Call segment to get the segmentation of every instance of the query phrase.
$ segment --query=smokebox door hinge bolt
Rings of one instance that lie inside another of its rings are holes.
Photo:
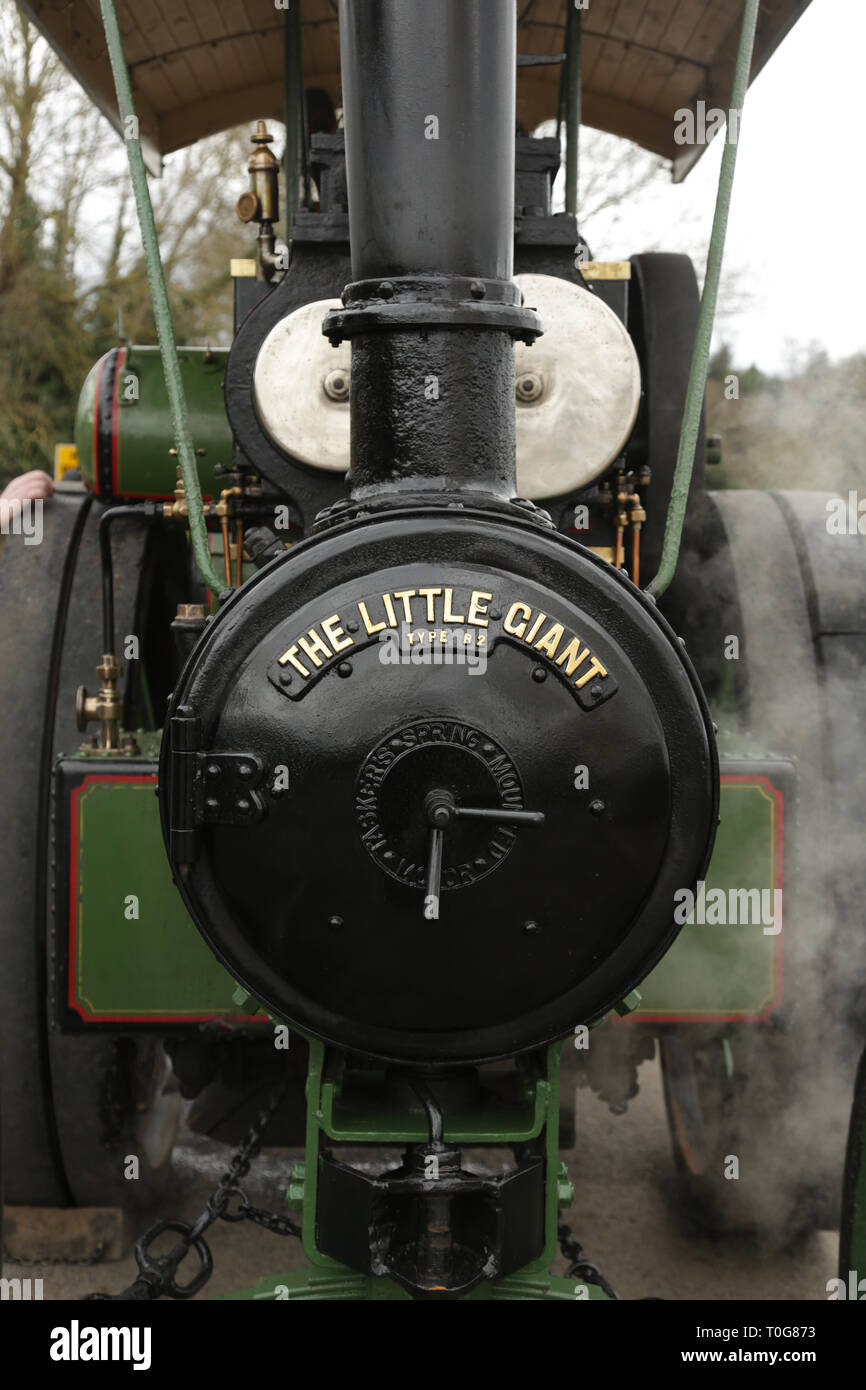
[[[261,791],[265,773],[264,765],[258,755],[250,753],[209,752],[196,754],[193,788],[194,806],[194,820],[196,824],[245,825],[256,824],[266,814],[266,803]]]

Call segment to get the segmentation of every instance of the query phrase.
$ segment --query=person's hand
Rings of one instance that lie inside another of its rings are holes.
[[[54,493],[55,489],[53,481],[49,475],[41,470],[31,470],[9,482],[0,495],[0,500],[9,501],[16,499],[21,500],[32,500],[50,498]]]
[[[9,482],[0,495],[0,537],[20,527],[24,502],[49,499],[55,492],[54,484],[50,476],[42,470],[32,470]],[[41,514],[39,519],[39,532],[41,537]]]

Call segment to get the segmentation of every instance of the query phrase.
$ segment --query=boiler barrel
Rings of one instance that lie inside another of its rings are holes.
[[[170,452],[175,445],[159,348],[135,345],[114,348],[95,364],[82,387],[76,414],[75,437],[81,474],[88,488],[106,500],[123,499],[172,498],[177,474],[177,458]],[[180,347],[178,352],[203,496],[217,497],[223,484],[215,472],[216,464],[231,467],[233,444],[223,398],[226,350]]]

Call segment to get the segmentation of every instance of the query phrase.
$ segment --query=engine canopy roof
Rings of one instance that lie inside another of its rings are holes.
[[[148,164],[156,172],[164,155],[247,120],[282,117],[285,12],[269,0],[196,4],[191,0],[119,0],[118,10]],[[678,145],[674,141],[674,111],[705,101],[708,108],[726,106],[731,81],[741,5],[710,0],[594,0],[582,15],[583,121],[590,126],[624,137],[671,161],[674,180],[683,178],[704,148]],[[118,123],[113,83],[96,0],[29,0],[19,6],[46,37],[78,81],[114,124]],[[340,105],[340,57],[336,0],[297,0],[301,5],[304,86],[324,88],[336,106]],[[564,51],[567,0],[518,0],[517,50],[520,55],[551,56]],[[518,71],[517,116],[528,131],[556,115],[561,65],[523,66]],[[754,79],[811,0],[763,0],[759,15],[752,73]]]

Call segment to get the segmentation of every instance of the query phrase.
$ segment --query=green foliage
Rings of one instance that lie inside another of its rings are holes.
[[[3,483],[13,476],[34,467],[50,467],[55,440],[69,433],[70,407],[89,365],[87,347],[79,332],[75,288],[54,274],[41,256],[24,261],[0,294],[0,462]]]
[[[156,341],[148,285],[121,141],[10,0],[0,0],[0,488],[12,477],[33,467],[53,471],[54,442],[71,440],[77,394],[92,363],[118,342],[118,328],[132,342]],[[217,136],[169,158],[162,179],[152,181],[152,193],[178,343],[228,342],[231,328],[230,257],[251,254],[249,234],[240,230],[231,206],[246,182],[248,131],[244,129]]]

